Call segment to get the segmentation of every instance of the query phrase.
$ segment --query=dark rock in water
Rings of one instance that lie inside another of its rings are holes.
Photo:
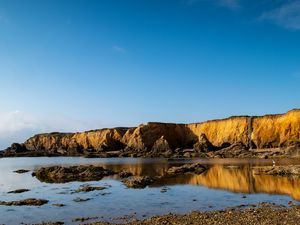
[[[94,220],[99,218],[97,217],[79,217],[81,218],[76,218],[73,220],[71,221],[76,222],[83,222],[88,220],[92,220],[93,219]]]
[[[111,175],[116,174],[115,172],[104,168],[100,166],[86,165],[81,165],[79,166],[75,166],[65,167],[57,166],[45,167],[38,169],[35,173],[34,171],[33,176],[36,176],[40,181],[50,183],[63,183],[75,181],[90,181],[101,180],[103,177]]]
[[[155,180],[156,179],[148,176],[134,176],[127,178],[122,181],[127,187],[132,188],[144,188],[150,184],[152,184]]]
[[[56,222],[44,222],[37,224],[33,224],[36,225],[62,225],[66,223],[59,221]]]
[[[200,174],[206,171],[207,169],[206,167],[199,163],[196,163],[192,164],[186,164],[182,166],[174,167],[169,168],[166,173],[168,174],[166,175],[178,175],[187,173],[191,173]]]
[[[9,193],[16,193],[14,194],[18,193],[21,193],[31,191],[28,189],[17,189],[17,190],[6,192]]]
[[[10,201],[8,202],[4,201],[0,201],[0,205],[13,206],[22,206],[26,205],[33,206],[40,206],[48,203],[48,200],[40,199],[28,198],[30,199],[26,199],[17,201]]]
[[[60,207],[64,207],[65,205],[66,204],[61,204],[55,203],[57,204],[52,204],[52,206]]]
[[[288,176],[300,176],[300,166],[298,165],[289,165],[285,166],[258,166],[253,169],[254,174],[259,175],[269,175]]]
[[[83,199],[78,197],[72,200],[75,202],[83,202],[91,200],[90,198]]]
[[[162,187],[160,190],[161,193],[164,193],[168,191],[169,190],[171,189],[168,187]]]
[[[134,175],[130,172],[126,171],[121,171],[119,174],[120,178],[127,178],[131,176],[132,176]]]
[[[97,190],[103,190],[108,188],[100,186],[99,187],[95,187],[87,185],[85,186],[83,186],[79,188],[76,190],[74,191],[78,193],[79,192],[89,192]]]
[[[30,171],[30,170],[21,169],[19,170],[18,170],[12,172],[19,173],[26,173]]]

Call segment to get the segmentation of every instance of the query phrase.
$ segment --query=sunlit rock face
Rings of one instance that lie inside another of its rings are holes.
[[[42,151],[53,152],[65,155],[72,155],[81,154],[85,151],[104,152],[109,151],[128,150],[142,152],[161,152],[168,151],[169,153],[177,149],[196,149],[196,151],[205,152],[212,151],[224,148],[236,143],[240,143],[247,148],[274,148],[288,145],[300,141],[300,110],[291,110],[285,114],[279,115],[270,115],[258,117],[241,116],[237,117],[231,117],[226,119],[209,121],[200,123],[186,124],[156,123],[152,123],[142,124],[134,128],[119,128],[105,129],[75,133],[61,133],[39,134],[27,140],[24,144],[27,149],[31,151]]]
[[[24,144],[28,150],[37,150],[56,151],[62,154],[68,154],[68,150],[76,150],[80,153],[82,150],[86,150],[91,149],[99,151],[118,150],[124,147],[121,141],[123,136],[127,130],[126,128],[115,128],[113,129],[103,129],[99,130],[76,133],[60,133],[40,134],[33,137],[27,140]]]
[[[253,118],[252,125],[253,133],[252,131],[251,137],[256,146],[260,148],[277,147],[289,141],[300,141],[300,110],[292,110],[287,113],[280,115],[273,115]]]

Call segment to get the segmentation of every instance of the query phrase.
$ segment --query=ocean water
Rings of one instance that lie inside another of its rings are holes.
[[[61,221],[67,224],[80,224],[75,218],[90,217],[86,222],[100,221],[123,222],[127,219],[141,219],[156,215],[171,213],[186,213],[197,210],[212,210],[250,204],[257,204],[264,202],[286,205],[290,203],[299,204],[300,198],[300,179],[295,178],[261,175],[255,175],[252,170],[253,165],[272,165],[272,160],[264,159],[243,160],[239,159],[196,159],[190,160],[184,159],[180,160],[132,158],[94,158],[90,159],[78,157],[43,157],[37,158],[26,157],[22,158],[0,158],[0,201],[10,201],[31,198],[48,199],[49,203],[42,206],[0,206],[0,224],[16,224],[25,223],[29,224],[53,221]],[[209,166],[208,172],[198,175],[186,175],[161,180],[143,189],[130,189],[125,187],[118,176],[110,176],[99,181],[85,182],[74,182],[59,184],[44,183],[31,176],[32,172],[40,167],[55,165],[99,165],[116,171],[125,170],[129,171],[136,175],[148,175],[152,176],[163,175],[169,167],[193,162],[200,162]],[[73,193],[76,188],[87,184],[94,186],[103,186],[108,187],[103,190],[84,193]],[[276,165],[287,164],[300,165],[300,160],[281,159],[276,161]],[[7,192],[22,188],[30,189],[30,191],[18,194],[8,194]],[[27,169],[31,172],[20,174],[12,172],[19,169]],[[90,200],[79,202],[74,202],[78,198]],[[64,204],[64,207],[58,207],[52,204]]]

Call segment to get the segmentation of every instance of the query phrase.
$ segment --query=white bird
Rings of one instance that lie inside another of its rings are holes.
[[[273,166],[274,167],[275,166],[275,162],[272,158]]]

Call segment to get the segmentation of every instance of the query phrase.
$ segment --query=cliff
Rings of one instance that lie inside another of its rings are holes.
[[[283,114],[259,116],[242,116],[232,117],[225,119],[208,121],[199,123],[185,124],[159,123],[152,123],[142,124],[137,127],[131,128],[121,128],[103,129],[77,133],[59,133],[39,134],[32,137],[20,145],[15,144],[6,151],[9,152],[20,152],[24,151],[35,152],[45,152],[50,154],[69,155],[79,155],[85,153],[110,153],[114,151],[122,152],[123,156],[127,156],[126,152],[134,156],[138,153],[143,153],[143,156],[152,155],[164,155],[168,156],[175,153],[186,153],[190,152],[203,153],[223,149],[230,150],[230,146],[238,143],[248,149],[275,148],[288,146],[296,143],[300,143],[300,109],[296,109]]]

